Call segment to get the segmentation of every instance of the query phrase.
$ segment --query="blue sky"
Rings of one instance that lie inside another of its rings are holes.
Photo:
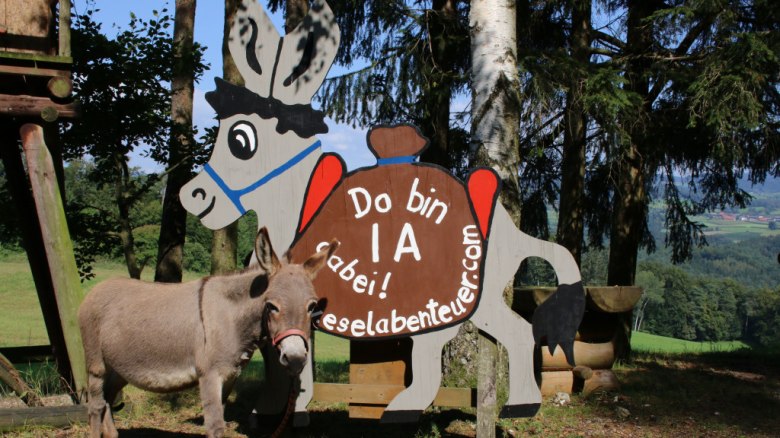
[[[222,68],[221,55],[221,45],[224,10],[224,1],[201,0],[196,3],[195,41],[206,47],[205,60],[209,65],[209,69],[195,86],[193,123],[201,129],[216,124],[214,112],[205,100],[205,93],[214,88],[214,78],[221,75]],[[102,23],[103,31],[110,36],[115,35],[119,28],[124,29],[129,21],[131,12],[143,19],[152,18],[154,10],[167,9],[171,15],[174,10],[174,1],[126,0],[98,0],[94,2],[99,11],[95,13],[95,20]],[[366,130],[338,124],[326,118],[330,133],[318,136],[322,141],[324,150],[336,152],[343,156],[350,169],[372,164],[375,160],[366,147]],[[147,171],[157,172],[162,170],[161,166],[150,159],[135,155],[132,159],[132,165],[140,167]],[[74,13],[83,13],[87,8],[87,0],[74,0]],[[283,32],[283,17],[279,13],[270,15],[282,34]],[[347,71],[334,65],[329,75],[339,75]]]

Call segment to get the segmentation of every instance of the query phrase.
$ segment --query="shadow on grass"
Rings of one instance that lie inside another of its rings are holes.
[[[621,393],[624,397],[623,406],[631,411],[633,421],[640,425],[689,425],[693,427],[718,429],[736,429],[743,434],[763,434],[774,437],[780,428],[780,355],[759,353],[748,350],[699,354],[668,354],[642,353],[636,354],[632,364],[617,372],[622,384]],[[607,405],[612,401],[607,398],[601,398],[601,405]],[[597,396],[595,402],[600,403]]]

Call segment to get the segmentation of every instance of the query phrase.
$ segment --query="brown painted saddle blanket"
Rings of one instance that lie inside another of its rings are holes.
[[[413,126],[403,125],[395,127],[377,127],[369,132],[369,147],[378,159],[377,165],[344,174],[345,165],[337,155],[324,154],[311,177],[295,240],[290,252],[294,261],[306,256],[335,237],[341,242],[341,247],[331,258],[315,280],[316,291],[327,303],[318,322],[320,329],[335,335],[350,338],[385,338],[403,336],[440,329],[465,320],[476,308],[479,302],[490,223],[499,190],[499,179],[492,170],[482,168],[474,170],[464,183],[441,167],[415,161],[428,142]]]

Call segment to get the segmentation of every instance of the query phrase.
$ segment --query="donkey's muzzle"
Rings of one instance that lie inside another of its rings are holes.
[[[298,375],[302,370],[308,357],[308,341],[307,343],[308,334],[302,330],[296,329],[290,329],[282,332],[272,339],[272,343],[279,351],[279,359],[282,366],[284,366],[291,375]]]

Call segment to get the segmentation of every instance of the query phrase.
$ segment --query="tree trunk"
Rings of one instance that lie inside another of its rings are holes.
[[[470,147],[475,158],[474,165],[491,167],[497,172],[503,183],[500,200],[518,226],[520,221],[520,203],[518,173],[520,161],[518,138],[520,101],[519,96],[519,82],[517,70],[516,15],[514,2],[481,0],[471,1],[469,21],[472,59],[471,85],[472,89],[472,143]],[[493,341],[482,336],[479,341],[479,351],[477,399],[477,435],[481,437],[495,437],[496,395],[496,365],[498,361],[498,351]]]
[[[423,115],[420,128],[424,135],[430,139],[430,145],[421,156],[422,161],[434,163],[448,169],[452,167],[449,142],[449,130],[450,106],[452,94],[452,76],[454,67],[453,40],[457,18],[457,0],[433,0],[431,9],[427,15],[428,22],[429,44],[431,56],[424,68],[424,75],[427,80],[426,95],[423,99]]]
[[[129,183],[130,175],[124,155],[118,154],[114,158],[117,175],[115,182],[115,196],[118,209],[119,235],[126,264],[128,269],[128,273],[131,278],[140,279],[142,269],[139,267],[137,257],[135,253],[133,232],[130,217],[130,210],[132,206],[129,190]]]
[[[192,163],[188,160],[189,152],[194,144],[192,129],[193,92],[194,88],[193,47],[196,0],[176,0],[176,8],[174,24],[174,66],[172,84],[172,124],[168,166],[173,169],[168,174],[163,206],[163,210],[158,247],[157,264],[155,274],[155,281],[164,282],[182,282],[182,269],[183,249],[186,233],[186,212],[179,200],[180,189],[191,177]]]
[[[238,232],[238,222],[233,223],[222,229],[213,232],[211,254],[211,274],[221,274],[236,270],[237,264]],[[223,80],[238,85],[243,85],[244,81],[235,64],[229,51],[228,44],[231,24],[234,19],[237,10],[241,2],[240,0],[225,0],[225,16],[223,26],[222,58],[223,62]]]
[[[638,252],[647,220],[648,209],[647,182],[647,164],[644,158],[648,154],[643,145],[646,134],[641,120],[625,120],[630,138],[620,146],[621,152],[617,158],[610,241],[610,249],[608,269],[608,284],[613,286],[618,285],[633,285],[635,281],[636,267]],[[643,99],[643,111],[649,112],[651,105],[649,94],[649,61],[643,55],[653,48],[653,28],[646,19],[663,5],[659,1],[637,0],[629,0],[628,5],[626,54],[628,58],[626,69],[626,87]],[[619,325],[615,340],[616,358],[624,361],[630,359],[630,342],[632,315],[630,311],[619,315]]]
[[[573,255],[578,266],[581,262],[584,233],[584,189],[586,158],[586,138],[587,118],[584,106],[584,89],[590,55],[589,49],[590,43],[589,35],[591,23],[591,0],[574,0],[572,6],[572,29],[570,38],[571,56],[577,69],[572,72],[566,99],[563,153],[561,168],[561,186],[559,216],[556,241],[568,249]]]

